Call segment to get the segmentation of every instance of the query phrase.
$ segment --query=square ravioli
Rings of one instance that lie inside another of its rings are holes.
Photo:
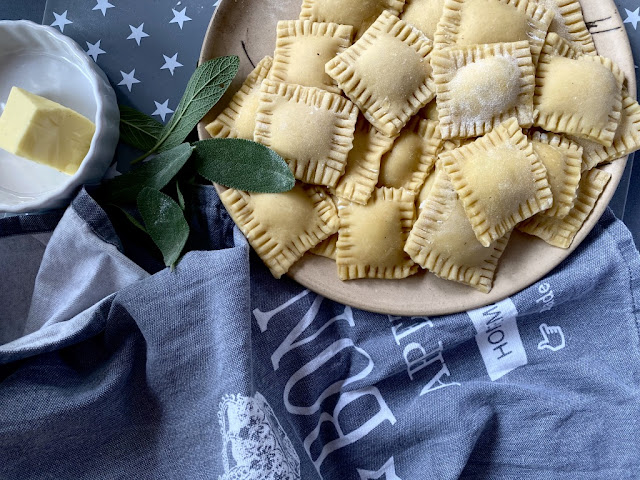
[[[296,178],[307,183],[334,187],[345,170],[348,154],[353,145],[354,132],[359,110],[353,103],[341,96],[320,89],[276,82],[267,79],[262,83],[254,139],[280,154],[288,164]]]
[[[327,63],[326,70],[350,99],[357,105],[371,124],[384,134],[390,136],[397,135],[410,119],[435,96],[435,86],[433,81],[429,55],[432,49],[432,42],[417,30],[386,10],[357,42],[344,52]]]
[[[430,39],[434,40],[437,25],[442,15],[444,7],[445,0],[406,0],[404,9],[400,17],[401,19],[417,28]]]
[[[362,278],[401,279],[417,273],[418,268],[403,250],[406,241],[413,224],[415,214],[414,205],[415,195],[402,189],[381,188],[375,190],[367,206],[353,203],[342,199],[338,200],[338,211],[340,223],[336,258],[340,280],[348,280]]]
[[[260,92],[260,87],[263,80],[266,79],[272,66],[273,59],[268,56],[259,62],[257,66],[247,78],[240,89],[233,97],[229,104],[210,124],[205,127],[209,134],[215,138],[238,138],[250,140],[254,140],[255,120],[259,102]]]
[[[353,147],[348,156],[346,170],[333,191],[336,196],[363,205],[368,202],[379,178],[381,160],[384,154],[390,150],[393,145],[393,139],[382,134],[369,124],[361,115],[356,126]]]
[[[492,243],[489,247],[485,247],[478,242],[462,204],[445,172],[439,169],[434,174],[435,178],[429,194],[422,204],[420,214],[408,238],[405,249],[415,263],[442,278],[471,286],[485,293],[489,293],[493,286],[493,282],[499,259],[506,248],[511,232]]]
[[[277,38],[273,64],[269,76],[271,80],[300,85],[320,88],[337,94],[341,93],[335,81],[326,74],[324,66],[327,62],[350,46],[354,27],[332,23],[319,23],[308,21],[279,21],[277,29]]]
[[[437,121],[421,120],[417,115],[409,123],[395,140],[390,151],[384,155],[381,162],[378,186],[384,186],[394,188],[403,188],[417,194],[435,163],[439,147],[442,141]]]
[[[578,44],[586,54],[597,55],[596,48],[591,34],[588,29],[584,19],[581,6],[579,0],[538,0],[538,2],[546,7],[554,13],[554,17],[549,27],[548,32],[553,32],[568,40]]]
[[[537,69],[534,108],[535,125],[549,131],[567,134],[589,139],[608,147],[612,145],[621,116],[624,74],[612,60],[603,57],[584,54],[579,47],[554,33],[550,33],[543,48]]]
[[[581,177],[583,148],[563,136],[546,132],[535,131],[530,133],[530,139],[536,154],[547,170],[547,177],[553,197],[553,206],[539,215],[560,218],[564,218],[573,207],[577,194],[577,190]]]
[[[511,117],[517,118],[521,126],[530,126],[533,122],[533,98],[535,87],[535,71],[528,41],[512,43],[450,48],[437,52],[431,57],[437,94],[436,98],[442,138],[471,137],[483,135]]]
[[[338,231],[339,222],[335,205],[322,188],[297,184],[290,192],[270,194],[247,193],[231,189],[221,192],[220,197],[230,215],[258,255],[271,271],[275,278],[280,278],[307,251]]]
[[[404,6],[404,0],[303,0],[300,16],[300,20],[310,20],[316,22],[329,22],[346,25],[350,25],[354,27],[356,38],[358,38],[365,32],[382,12],[386,10],[397,16],[402,10]]]
[[[514,117],[478,140],[456,149],[443,152],[441,158],[444,169],[450,178],[467,214],[477,238],[486,248],[510,231],[519,223],[534,215],[551,207],[553,202],[552,195],[547,179],[546,169],[534,152],[533,147],[518,125],[517,121]]]
[[[519,230],[530,235],[536,236],[553,246],[566,249],[570,247],[576,236],[595,207],[597,201],[606,187],[611,178],[611,174],[597,169],[593,169],[582,176],[575,205],[566,217],[562,219],[545,217],[538,215],[517,226]]]
[[[636,100],[635,101],[624,87],[623,90],[621,120],[615,134],[612,146],[606,147],[600,144],[586,139],[575,137],[569,137],[584,149],[583,158],[583,171],[590,170],[596,166],[608,163],[619,158],[626,156],[640,149],[640,106]]]
[[[460,46],[499,43],[509,43],[529,40],[534,64],[536,64],[550,24],[554,16],[553,12],[539,3],[535,0],[445,0],[443,12],[435,34],[435,44],[437,49],[456,45]]]

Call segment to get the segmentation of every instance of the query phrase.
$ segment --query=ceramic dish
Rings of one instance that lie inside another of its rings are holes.
[[[614,176],[569,250],[555,248],[538,239],[516,231],[512,237],[499,266],[493,290],[488,295],[478,292],[469,287],[439,279],[435,275],[424,273],[402,280],[362,280],[342,282],[338,279],[335,262],[309,253],[290,270],[289,275],[299,283],[328,298],[366,310],[402,316],[434,316],[454,313],[480,307],[499,301],[538,281],[571,255],[597,223],[615,192],[624,171],[627,159],[621,159],[604,168]],[[240,72],[224,98],[199,126],[200,139],[210,137],[203,127],[218,114],[261,58],[274,53],[276,34],[276,25],[279,20],[299,18],[301,0],[224,0],[220,4],[212,20],[202,48],[201,62],[221,55],[238,55],[240,59]],[[636,91],[635,69],[629,43],[621,18],[612,0],[582,0],[585,19],[589,25],[600,55],[613,59],[626,74],[630,93]]]
[[[74,110],[92,120],[96,125],[96,131],[89,151],[77,173],[72,176],[59,172],[55,169],[20,158],[0,149],[0,211],[13,213],[39,211],[64,206],[81,185],[99,182],[111,162],[119,136],[119,112],[115,94],[104,74],[77,44],[51,27],[38,25],[28,21],[0,21],[0,113],[4,110],[5,103],[12,87],[17,86],[50,99]]]

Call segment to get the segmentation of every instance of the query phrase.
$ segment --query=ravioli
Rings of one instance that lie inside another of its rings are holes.
[[[339,179],[345,171],[348,155],[353,146],[354,131],[358,115],[357,107],[348,100],[338,95],[320,89],[265,80],[262,85],[254,135],[255,140],[271,148],[282,156],[288,164],[296,178],[306,183],[335,187]]]
[[[388,136],[396,136],[410,119],[435,96],[435,90],[429,56],[433,43],[416,29],[385,10],[358,42],[326,64],[326,72],[333,78],[348,97],[356,104],[367,119],[375,128]]]
[[[463,205],[468,218],[479,242],[486,247],[505,235],[519,223],[552,206],[553,200],[547,179],[546,169],[534,152],[533,148],[519,126],[517,121],[514,117],[498,127],[488,134],[469,144],[441,154],[443,168],[450,178]]]
[[[238,138],[250,140],[254,140],[255,121],[259,103],[260,89],[261,83],[267,76],[272,66],[273,58],[268,56],[259,62],[257,66],[247,78],[239,91],[235,94],[227,107],[221,112],[217,118],[205,127],[209,134],[215,138]]]
[[[535,71],[528,41],[514,43],[456,47],[437,52],[432,58],[437,94],[437,105],[442,136],[446,139],[460,137],[474,137],[483,135],[511,117],[517,118],[520,126],[531,126],[533,122],[533,98],[535,87]]]
[[[255,251],[276,278],[280,278],[307,251],[338,231],[339,222],[335,205],[320,187],[297,184],[291,191],[277,194],[248,193],[230,189],[224,191],[219,196],[233,220],[243,233]]]

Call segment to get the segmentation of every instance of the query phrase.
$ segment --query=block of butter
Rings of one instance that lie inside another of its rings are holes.
[[[88,152],[95,130],[95,124],[85,117],[74,111],[55,102],[14,86],[8,98],[4,111],[0,117],[0,148],[18,156],[49,166],[70,175],[75,173]]]

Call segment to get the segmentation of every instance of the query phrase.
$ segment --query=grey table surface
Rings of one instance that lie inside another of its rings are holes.
[[[126,1],[128,9],[151,7],[156,10],[159,4],[173,5],[174,21],[156,23],[155,37],[169,39],[180,34],[184,35],[179,40],[180,44],[198,45],[202,41],[208,20],[220,0],[197,0],[179,1],[139,0],[134,3]],[[636,245],[640,245],[640,163],[635,164],[631,156],[619,187],[610,205],[617,217],[622,219],[632,232],[636,241]],[[0,19],[9,20],[27,19],[38,23],[51,24],[56,18],[53,13],[61,13],[66,6],[75,6],[78,0],[0,0]],[[615,0],[625,24],[635,58],[640,57],[640,32],[636,31],[640,18],[637,0]],[[101,65],[100,60],[98,64],[104,69],[111,80],[121,101],[132,104],[142,110],[146,110],[139,99],[150,93],[142,89],[135,92],[123,90],[126,85],[119,85],[118,78],[114,78],[112,65]],[[102,10],[104,19],[102,28],[109,28],[111,23],[117,22],[115,15],[107,16],[107,12],[119,5],[117,0],[82,0],[86,3],[96,2],[93,9],[99,15]],[[197,13],[193,27],[184,30],[181,24],[179,32],[176,28],[176,13],[185,7]],[[64,31],[82,44],[86,31],[71,32]],[[182,78],[170,79],[176,82],[186,84],[189,69],[183,69]],[[130,54],[127,47],[122,44],[122,56]],[[111,58],[116,57],[118,53],[110,50]],[[119,151],[121,155],[126,158],[126,152]],[[197,58],[198,48],[192,55]],[[155,112],[163,113],[161,108]],[[147,105],[151,102],[148,98]]]

